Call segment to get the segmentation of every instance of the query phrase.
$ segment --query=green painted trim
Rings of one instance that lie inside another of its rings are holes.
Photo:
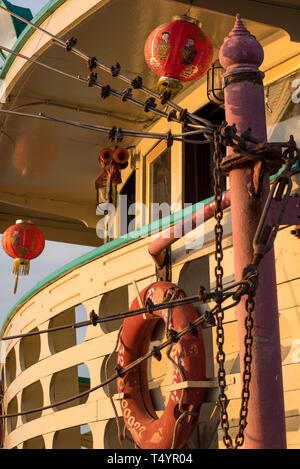
[[[33,287],[25,293],[9,312],[7,317],[3,323],[0,335],[0,337],[3,333],[6,325],[17,309],[30,298],[44,288],[63,276],[69,273],[73,270],[79,267],[95,260],[113,251],[140,239],[145,238],[157,232],[170,226],[195,212],[201,205],[211,202],[215,197],[211,197],[164,218],[151,223],[120,237],[92,250],[92,251],[80,257],[65,265],[39,282]]]
[[[37,14],[32,20],[31,22],[36,25],[39,26],[67,0],[50,0]],[[14,45],[13,50],[15,52],[19,52],[27,41],[35,31],[35,28],[27,24],[25,28],[22,32]],[[4,79],[8,71],[15,59],[15,57],[13,54],[9,54],[1,70],[0,79]]]
[[[0,54],[2,59],[5,61],[7,57],[3,51],[4,50],[0,50]]]
[[[78,377],[78,379],[79,383],[88,384],[90,384],[90,378],[82,377]]]
[[[272,182],[284,171],[285,165],[284,163],[283,165],[277,173],[270,177],[270,182]],[[292,171],[300,169],[300,161],[298,160],[292,167],[291,169]]]

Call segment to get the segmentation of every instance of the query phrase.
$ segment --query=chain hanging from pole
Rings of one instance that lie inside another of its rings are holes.
[[[223,441],[227,449],[236,449],[244,444],[244,432],[247,425],[248,404],[250,395],[251,366],[252,358],[252,349],[253,339],[252,335],[253,323],[252,313],[255,307],[254,298],[255,294],[256,284],[252,279],[257,277],[257,272],[250,269],[248,279],[250,282],[246,302],[245,304],[247,313],[245,320],[245,325],[246,333],[244,341],[245,346],[244,363],[242,398],[239,423],[239,428],[234,444],[229,433],[229,420],[227,410],[229,401],[225,392],[226,386],[225,358],[224,345],[224,309],[222,305],[224,300],[223,295],[223,269],[222,265],[223,255],[223,249],[222,244],[223,232],[222,221],[223,217],[222,198],[222,177],[223,173],[221,167],[223,155],[221,150],[222,140],[221,129],[214,131],[214,174],[215,212],[216,225],[215,226],[215,253],[216,265],[215,269],[216,285],[215,289],[216,301],[216,327],[217,347],[218,349],[216,359],[219,367],[218,372],[218,383],[220,391],[218,399],[220,414],[221,426],[224,432]],[[247,278],[247,272],[245,268],[243,278]]]

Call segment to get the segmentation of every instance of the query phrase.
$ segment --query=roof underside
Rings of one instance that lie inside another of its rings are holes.
[[[98,160],[99,150],[110,143],[105,135],[60,124],[9,116],[0,117],[1,130],[0,141],[0,196],[1,228],[10,223],[12,215],[30,217],[35,221],[42,218],[46,227],[48,219],[54,230],[48,230],[48,239],[53,239],[55,228],[63,230],[64,221],[75,228],[72,242],[82,242],[82,237],[75,234],[85,225],[93,228],[98,220],[95,214],[95,195],[94,182],[100,171]],[[143,76],[145,85],[151,88],[155,86],[157,78],[149,69],[144,61],[143,47],[148,34],[158,25],[169,21],[173,15],[186,13],[187,8],[185,2],[173,0],[113,0],[100,3],[75,26],[64,28],[63,40],[73,36],[78,38],[78,48],[108,65],[120,62],[123,74],[133,78],[138,75]],[[60,118],[108,126],[116,125],[126,129],[143,129],[153,123],[153,116],[130,103],[123,103],[113,97],[102,100],[98,91],[74,80],[43,69],[31,63],[15,81],[3,106],[7,109],[36,114],[43,112]],[[191,15],[201,20],[203,30],[212,39],[216,54],[225,37],[232,28],[236,11],[233,3],[252,3],[248,16],[239,5],[238,9],[244,18],[252,18],[257,2],[210,2],[213,8],[217,4],[224,4],[222,9],[233,10],[232,15],[207,10],[207,3],[195,0]],[[58,46],[50,43],[35,54],[38,60],[72,74],[88,76],[87,64]],[[246,20],[245,25],[260,40],[278,30],[274,27]],[[126,84],[100,71],[97,76],[99,81],[121,91],[126,88]],[[123,143],[127,146],[135,143],[133,139],[126,138]],[[87,234],[90,240],[86,244],[98,244],[96,239]],[[140,93],[134,95],[145,101],[145,95]],[[60,9],[53,14],[49,29]],[[263,3],[280,3],[275,1]]]

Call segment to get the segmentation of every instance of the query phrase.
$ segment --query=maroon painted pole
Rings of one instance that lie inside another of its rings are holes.
[[[259,264],[259,284],[255,298],[253,355],[249,405],[248,424],[245,433],[245,446],[249,449],[257,449],[286,448],[286,438],[279,326],[274,253],[272,249]],[[239,134],[248,128],[252,128],[252,135],[261,141],[267,141],[264,94],[262,79],[264,75],[258,70],[263,60],[263,49],[256,39],[245,28],[238,14],[235,26],[222,45],[219,56],[221,64],[225,69],[224,84],[226,120],[230,125],[235,123]],[[260,195],[257,199],[249,194],[253,181],[253,166],[250,162],[236,168],[233,163],[229,170],[235,272],[237,281],[241,280],[243,269],[251,263],[253,252],[252,243],[261,213],[269,191],[269,173],[265,174]],[[246,315],[244,299],[237,307],[237,317],[239,336],[241,375],[244,367],[243,362],[245,329],[244,320]]]

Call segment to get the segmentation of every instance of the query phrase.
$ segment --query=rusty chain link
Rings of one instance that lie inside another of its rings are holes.
[[[224,330],[223,326],[224,314],[222,307],[221,297],[223,289],[223,268],[221,264],[223,257],[222,239],[223,235],[223,229],[221,221],[223,219],[222,200],[219,195],[222,194],[221,181],[221,163],[222,159],[221,144],[221,136],[219,131],[214,131],[214,177],[215,209],[215,217],[216,221],[215,230],[215,256],[216,264],[215,271],[216,283],[215,292],[217,296],[216,299],[216,321],[217,319],[216,329],[217,345],[218,349],[216,359],[219,367],[218,370],[218,383],[220,392],[218,400],[221,414],[221,425],[224,431],[224,442],[227,448],[228,433],[229,427],[228,415],[226,410],[228,401],[225,391],[226,386],[225,359],[225,354],[223,349],[224,341]]]
[[[234,445],[229,432],[229,419],[227,411],[227,407],[229,402],[225,392],[226,386],[225,357],[224,346],[224,329],[223,325],[224,315],[224,309],[222,305],[223,299],[223,269],[222,265],[223,255],[222,241],[223,233],[222,221],[223,217],[222,200],[222,173],[221,164],[223,156],[221,149],[222,140],[221,135],[222,125],[220,129],[214,132],[214,182],[215,204],[216,205],[215,214],[216,223],[215,228],[215,253],[216,265],[215,269],[216,285],[215,289],[216,299],[216,317],[217,321],[216,328],[217,345],[218,349],[216,359],[219,367],[218,372],[218,383],[220,391],[218,399],[218,403],[220,408],[220,416],[221,426],[224,432],[223,441],[227,449],[236,449],[244,444],[244,432],[247,425],[248,405],[250,394],[250,390],[253,336],[252,338],[253,320],[252,315],[255,305],[254,301],[256,282],[252,279],[257,277],[257,272],[250,271],[248,294],[245,305],[247,313],[245,320],[246,335],[244,341],[245,346],[244,363],[242,398],[239,423],[239,428]]]
[[[251,369],[252,357],[252,352],[253,338],[252,334],[253,326],[253,319],[252,314],[255,307],[255,303],[253,298],[255,293],[251,291],[248,295],[245,305],[246,307],[247,315],[245,318],[245,323],[246,333],[244,341],[245,350],[244,355],[244,365],[243,380],[242,399],[239,423],[239,428],[238,433],[235,440],[235,449],[243,445],[244,441],[244,432],[247,425],[248,405],[250,394]]]

